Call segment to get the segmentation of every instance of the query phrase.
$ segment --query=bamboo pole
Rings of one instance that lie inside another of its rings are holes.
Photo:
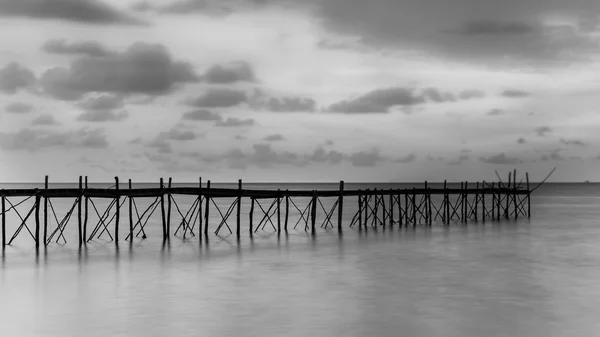
[[[120,205],[119,184],[119,178],[115,176],[115,183],[117,194],[116,208],[115,229],[115,243],[119,241],[119,231],[120,211]]]
[[[342,232],[343,211],[343,205],[344,199],[343,195],[344,189],[344,182],[342,179],[339,184],[339,189],[340,193],[338,201],[338,232]]]
[[[129,231],[130,243],[132,243],[134,238],[133,233],[133,200],[131,196],[129,196],[128,201],[129,224]],[[132,183],[131,179],[128,179],[128,185],[130,192],[132,189]]]
[[[82,180],[82,176],[79,176],[79,195],[77,203],[78,205],[78,228],[79,244],[81,247],[83,239],[82,234],[82,207],[81,209],[82,203],[82,193],[83,189]],[[45,240],[46,228],[46,222],[44,225],[44,242],[46,242]],[[45,213],[44,216],[44,221],[46,221],[46,215]],[[46,214],[46,209],[45,207],[44,211]],[[47,199],[47,197],[44,198]]]
[[[44,244],[46,247],[47,243],[47,235],[48,215],[48,199],[47,195],[45,195],[44,200],[44,208],[43,212],[45,213],[43,214],[44,220],[44,230],[43,234]],[[46,174],[45,178],[44,188],[47,192],[49,183],[48,185],[49,178]]]
[[[241,211],[242,191],[242,179],[238,179],[238,189],[237,204],[236,225],[236,234],[238,238],[240,237],[241,223]]]

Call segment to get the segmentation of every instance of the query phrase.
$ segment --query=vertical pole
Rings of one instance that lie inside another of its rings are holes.
[[[366,230],[368,226],[368,220],[369,216],[368,211],[369,199],[370,189],[366,189],[363,197],[363,201],[364,217],[364,229]]]
[[[492,221],[495,220],[496,199],[495,185],[494,181],[491,185],[492,193],[492,200],[491,205],[492,203],[491,208],[492,215],[491,213]]]
[[[277,214],[277,229],[278,235],[281,231],[281,214],[280,210],[281,198],[281,193],[279,188],[277,191],[277,210],[276,208]]]
[[[516,169],[514,169],[513,172],[513,189],[512,194],[514,211],[515,217],[515,221],[518,217],[517,198],[517,182]]]
[[[486,206],[485,199],[486,195],[485,191],[486,187],[486,183],[484,180],[482,183],[481,202],[482,200],[482,218],[483,222],[485,222],[486,214]]]
[[[83,234],[84,244],[86,244],[87,240],[87,231],[88,213],[88,209],[89,197],[85,195],[84,201],[85,199],[84,210],[84,217],[83,230]],[[85,191],[86,190],[88,189],[88,178],[89,177],[85,176],[84,187]]]
[[[316,190],[313,190],[313,194],[311,203],[311,228],[312,234],[315,234],[316,230],[315,226],[316,222],[317,198]]]
[[[496,217],[499,222],[501,215],[500,211],[501,207],[501,184],[502,183],[498,182],[498,187],[496,190]]]
[[[210,196],[206,195],[208,196],[205,196],[205,222],[204,231],[206,238],[208,235],[209,215],[209,213],[210,207],[209,209],[210,203]],[[209,179],[207,182],[207,191],[211,190],[210,189],[210,186],[211,184]]]
[[[464,188],[464,195],[463,193],[464,201],[464,222],[466,223],[470,216],[470,212],[468,202],[468,181],[465,181]]]
[[[250,236],[252,236],[253,230],[253,221],[254,205],[255,201],[254,197],[251,197],[251,206],[249,216],[249,230]]]
[[[460,192],[459,196],[460,200],[461,210],[460,219],[461,217],[461,222],[463,222],[465,221],[465,217],[464,192],[464,182],[461,181]]]
[[[197,216],[199,224],[199,228],[198,231],[199,235],[199,239],[201,239],[202,239],[202,227],[203,223],[202,208],[202,179],[200,176],[199,178],[198,200],[198,211]],[[202,241],[200,240],[200,244]]]
[[[44,199],[44,215],[43,213],[44,221],[44,230],[43,234],[44,244],[45,246],[47,243],[47,235],[48,215],[48,199],[47,194],[45,194]],[[47,174],[45,177],[45,180],[44,187],[46,193],[48,189],[48,182],[49,178]],[[81,190],[81,185],[80,188]]]
[[[403,217],[402,206],[400,190],[399,188],[397,191],[397,201],[398,209],[399,215],[398,213],[399,221],[399,228],[402,227],[403,221]]]
[[[431,192],[431,188],[429,187],[427,191],[428,199],[428,214],[429,224],[431,227],[433,219],[432,214],[432,209]]]
[[[81,209],[82,203],[82,190],[83,192],[82,176],[79,176],[79,194],[77,203],[78,205],[78,228],[79,244],[81,247],[83,239],[82,234],[82,207]],[[44,232],[46,232],[46,222],[44,225]],[[44,216],[44,221],[46,221],[46,215],[45,213]],[[46,214],[46,209],[45,207],[44,211]],[[46,195],[44,199],[47,199]],[[44,243],[46,242],[45,240]]]
[[[163,178],[160,178],[160,199],[161,209],[162,223],[163,237],[163,241],[167,240],[166,222],[166,218],[164,200],[164,184]]]
[[[508,183],[506,190],[506,207],[504,210],[505,218],[508,219],[509,217],[509,212],[510,200],[511,192],[510,194],[511,182],[511,176],[512,172],[509,172]]]
[[[237,204],[236,225],[236,234],[238,238],[240,238],[241,220],[241,211],[242,191],[242,179],[238,179],[238,189]]]
[[[390,217],[389,220],[389,224],[391,228],[393,228],[394,222],[394,212],[393,191],[391,188],[389,191],[390,195],[389,196]]]
[[[426,223],[429,224],[430,224],[430,218],[429,214],[430,214],[429,210],[431,206],[429,198],[429,194],[428,192],[429,190],[427,181],[426,180],[424,185],[425,187],[425,192],[424,190],[425,196],[425,204],[426,210],[425,208],[426,219]]]
[[[38,193],[36,196],[35,203],[35,242],[36,250],[39,249],[39,243],[40,235],[39,237],[40,231],[40,213],[39,215],[40,207],[40,201],[41,197]],[[36,191],[37,193],[37,188]]]
[[[170,190],[172,186],[172,178],[170,177],[169,176],[168,185],[169,190],[167,194],[168,198],[167,199],[168,203],[167,206],[167,210],[166,229],[167,239],[170,239],[170,230],[171,218],[172,200],[172,196]]]
[[[409,211],[408,213],[409,208],[409,204],[408,200],[409,198],[408,191],[405,187],[405,212],[404,210],[405,216],[405,223],[407,227],[408,227],[410,219],[409,216]]]
[[[477,180],[476,185],[475,199],[474,210],[474,216],[476,223],[478,220],[478,212],[479,194],[479,183]]]
[[[526,172],[526,176],[527,200],[527,215],[529,219],[531,215],[531,207],[530,198],[530,194],[529,177],[528,172]]]
[[[360,189],[359,188],[358,195],[358,209],[359,231],[362,227],[362,220],[363,206],[362,193]]]
[[[131,194],[130,194],[128,199],[129,227],[129,231],[130,243],[133,242],[133,237],[134,239],[133,232],[133,214],[132,210],[133,206],[133,200]],[[130,178],[128,181],[128,185],[130,193],[132,192],[132,182]]]
[[[449,199],[447,187],[447,182],[448,181],[444,180],[444,199],[443,203],[444,211],[443,210],[444,216],[444,220],[445,224],[449,224],[450,220],[449,218],[450,214],[449,209]]]
[[[386,225],[387,216],[385,200],[384,195],[384,190],[381,190],[381,194],[379,199],[382,206],[382,222],[384,229]]]
[[[413,186],[412,202],[413,212],[413,228],[415,228],[417,223],[417,219],[416,212],[417,214],[416,197],[416,190]]]
[[[6,198],[3,191],[2,192],[1,200],[2,216],[1,218],[2,222],[2,248],[4,249],[6,245],[6,220],[5,215],[6,211],[5,202],[5,198]]]
[[[116,207],[115,228],[115,242],[119,242],[119,230],[120,210],[120,202],[119,185],[119,181],[118,177],[115,177],[116,190],[117,194],[116,201]]]
[[[340,191],[338,202],[338,231],[341,232],[342,230],[343,212],[344,192],[344,182],[342,179],[339,184],[339,193]]]
[[[289,208],[289,196],[287,192],[290,190],[286,189],[285,204],[285,216],[284,229],[287,234],[288,230],[288,226]]]

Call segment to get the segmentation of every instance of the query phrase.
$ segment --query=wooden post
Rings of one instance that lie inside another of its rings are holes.
[[[254,206],[255,202],[254,197],[251,197],[251,206],[249,216],[249,231],[251,237],[253,233],[253,220]]]
[[[460,219],[461,217],[461,222],[464,222],[465,220],[465,205],[464,200],[465,202],[464,193],[464,182],[461,181],[460,192],[459,196],[460,200],[461,210]]]
[[[530,197],[531,191],[530,193],[529,179],[528,172],[526,172],[526,179],[527,197],[527,215],[529,219],[531,215],[531,208]]]
[[[77,203],[78,205],[78,227],[79,245],[82,245],[83,238],[82,235],[82,207],[81,209],[82,203],[82,190],[83,192],[82,176],[79,176],[79,195]],[[45,242],[46,227],[46,222],[44,225],[44,244],[46,241]],[[44,216],[44,221],[46,221],[46,215],[45,213]],[[44,211],[46,214],[46,209],[45,207]],[[47,197],[44,198],[47,199]]]
[[[172,199],[171,201],[172,196],[170,190],[172,186],[172,179],[173,178],[169,177],[168,184],[169,191],[167,195],[168,195],[167,202],[168,200],[167,208],[166,231],[167,235],[167,239],[171,240],[170,239],[170,229],[171,219]]]
[[[486,183],[484,180],[482,183],[482,192],[481,196],[482,200],[482,218],[483,222],[485,222],[486,214],[486,205],[485,201],[486,193],[485,194],[486,187]]]
[[[369,216],[368,209],[369,201],[370,189],[366,189],[363,197],[363,201],[364,219],[364,229],[367,230],[368,224],[368,220]]]
[[[464,223],[466,223],[467,222],[469,217],[468,200],[468,181],[465,181],[464,186],[463,201],[464,199],[463,205],[464,203]]]
[[[409,197],[408,193],[408,189],[405,188],[405,212],[404,210],[405,216],[405,223],[407,227],[408,227],[410,219],[408,209],[409,211],[409,203],[408,201]]]
[[[501,216],[500,209],[501,211],[501,184],[502,183],[498,182],[498,187],[496,191],[496,217],[498,221],[500,220]]]
[[[199,184],[198,203],[198,211],[197,216],[199,224],[199,227],[198,231],[199,235],[199,239],[201,239],[202,239],[202,227],[203,223],[202,208],[202,179],[203,178],[199,177]],[[200,244],[202,241],[200,240]]]
[[[401,228],[403,223],[403,216],[401,198],[400,189],[398,189],[397,192],[397,199],[398,209],[399,215],[398,213],[399,221],[399,228]]]
[[[449,224],[450,222],[449,200],[449,199],[447,187],[447,182],[448,181],[444,180],[444,199],[443,203],[444,209],[444,219],[446,224]]]
[[[115,228],[115,242],[119,242],[119,230],[120,210],[120,204],[119,185],[119,181],[118,177],[115,177],[116,190],[117,194],[116,201],[116,207]]]
[[[393,194],[393,190],[391,189],[390,188],[389,193],[390,191],[389,198],[390,216],[389,221],[390,228],[393,228],[394,222],[394,211]]]
[[[317,199],[317,195],[316,190],[313,190],[312,202],[311,207],[311,228],[312,234],[315,234],[316,233],[316,229],[315,227],[316,223]]]
[[[47,245],[47,235],[48,215],[48,199],[47,194],[45,194],[44,201],[44,215],[43,213],[44,221],[44,229],[43,233],[44,245]],[[49,178],[47,174],[45,177],[45,181],[44,186],[45,192],[47,192],[49,184],[48,185]],[[81,185],[81,181],[80,180],[80,185]],[[80,187],[81,190],[81,186]]]
[[[84,244],[86,244],[87,240],[87,231],[88,213],[88,209],[89,197],[85,195],[84,201],[85,199],[84,210],[84,217],[83,230],[83,234]],[[89,177],[85,176],[84,187],[86,191],[88,188],[88,178]]]
[[[518,217],[517,194],[517,182],[516,169],[514,169],[513,174],[513,190],[512,194],[513,204],[515,216],[515,221]]]
[[[510,191],[511,185],[511,172],[509,172],[508,183],[506,191],[506,207],[504,210],[505,218],[508,219],[509,217],[509,210],[511,195]]]
[[[385,200],[383,193],[383,190],[381,190],[381,194],[379,197],[379,203],[381,204],[382,208],[382,223],[384,229],[386,225],[387,216]]]
[[[35,200],[35,244],[36,250],[39,249],[40,229],[40,202],[41,196],[37,193]],[[36,192],[38,192],[37,190],[36,188]]]
[[[342,179],[339,184],[339,193],[338,206],[338,232],[342,232],[343,211],[343,207],[344,197],[343,192],[344,194],[344,182]]]
[[[363,207],[362,192],[359,188],[358,195],[358,207],[359,225],[359,230],[362,229],[362,225],[363,221],[362,222]]]
[[[276,207],[277,215],[277,229],[278,235],[281,231],[281,214],[280,210],[281,198],[281,193],[279,189],[277,191],[277,209]]]
[[[429,187],[427,191],[428,201],[428,214],[429,224],[431,227],[433,219],[432,214],[432,209],[431,192],[431,188]]]
[[[285,202],[285,216],[284,229],[287,234],[288,231],[288,226],[289,208],[289,195],[286,193]],[[286,189],[286,192],[287,192],[290,190]]]
[[[475,199],[474,210],[474,216],[476,223],[478,220],[478,212],[479,194],[479,183],[477,180],[476,185]]]
[[[492,191],[492,203],[491,207],[492,215],[491,213],[492,221],[495,220],[496,199],[495,184],[496,183],[492,183],[491,185]]]
[[[208,237],[209,215],[210,207],[209,209],[210,203],[210,196],[205,196],[205,223],[204,232],[206,237]],[[210,187],[211,183],[209,179],[207,182],[207,186],[206,190],[210,192]]]
[[[425,203],[426,211],[425,209],[426,218],[426,222],[427,224],[431,224],[430,217],[430,212],[431,204],[429,196],[429,190],[427,181],[426,180],[424,185],[425,187],[425,197],[426,205]]]
[[[130,243],[132,243],[134,238],[133,233],[133,211],[132,213],[133,203],[132,196],[130,195],[128,199],[129,226],[129,231]],[[128,181],[128,186],[131,193],[132,190],[132,182],[130,178]]]
[[[413,228],[415,228],[417,224],[417,219],[416,212],[417,214],[416,196],[416,190],[413,186],[412,202],[413,206]]]
[[[237,204],[236,225],[236,234],[238,238],[240,237],[241,223],[241,212],[242,192],[242,179],[238,179],[238,187]]]
[[[3,191],[2,192],[1,201],[2,215],[1,219],[2,221],[2,248],[4,249],[6,245],[6,222],[5,213],[6,215],[5,198],[6,198]]]
[[[160,197],[161,211],[162,221],[163,237],[163,241],[167,240],[166,219],[165,209],[164,200],[164,185],[163,178],[160,178]]]

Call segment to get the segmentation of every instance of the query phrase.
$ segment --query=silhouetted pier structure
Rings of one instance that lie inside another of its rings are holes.
[[[77,218],[78,244],[83,245],[106,234],[111,241],[119,242],[119,234],[127,233],[124,240],[131,242],[134,237],[143,239],[147,237],[145,226],[160,206],[160,221],[163,241],[174,237],[208,236],[210,231],[218,236],[223,232],[240,237],[242,233],[242,199],[249,199],[248,219],[244,226],[250,237],[258,231],[286,232],[290,230],[302,230],[315,234],[318,226],[322,229],[343,231],[345,225],[363,230],[376,230],[382,228],[430,226],[435,223],[447,226],[454,222],[465,223],[470,220],[479,221],[497,221],[521,216],[530,217],[531,211],[529,176],[525,174],[525,182],[516,183],[516,170],[509,175],[508,182],[486,183],[461,183],[459,188],[448,188],[446,181],[442,188],[431,188],[426,181],[422,188],[386,189],[345,189],[342,180],[337,190],[255,190],[243,188],[242,179],[238,183],[238,188],[211,188],[209,180],[204,186],[200,177],[197,186],[183,187],[172,187],[171,177],[165,185],[162,177],[156,188],[132,188],[131,179],[125,187],[116,176],[114,185],[109,189],[89,188],[87,178],[79,177],[79,188],[48,188],[48,176],[43,189],[0,189],[1,204],[2,247],[9,245],[20,235],[30,235],[38,249],[42,243],[45,247],[52,242],[67,242],[64,232],[75,213]],[[57,198],[74,199],[65,217],[59,217],[51,201]],[[13,211],[20,220],[20,224],[13,233],[7,233],[6,215]],[[190,207],[183,210],[175,199],[174,195],[182,195],[195,198]],[[343,208],[350,203],[357,203],[352,206],[355,211],[351,219],[343,219]],[[36,200],[26,213],[19,210],[18,206],[32,198]],[[147,198],[153,201],[146,208],[138,208],[136,199]],[[106,208],[100,210],[94,201],[101,198],[111,200]],[[226,209],[214,201],[219,198],[228,198],[233,200]],[[218,212],[219,223],[209,223],[210,212]],[[326,207],[322,200],[326,198],[334,199],[333,205]],[[96,224],[88,221],[93,211],[98,216]],[[297,210],[299,216],[295,218],[290,217],[290,208]],[[179,221],[173,231],[171,223],[173,216]],[[299,207],[297,202],[301,197],[308,203]],[[318,207],[325,216],[317,220]],[[55,224],[49,227],[49,215]],[[235,220],[230,220],[235,212]],[[12,202],[19,197],[24,199]]]

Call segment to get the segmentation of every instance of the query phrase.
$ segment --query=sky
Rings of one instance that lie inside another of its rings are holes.
[[[595,0],[402,0],[174,0],[0,0],[0,182],[40,182],[48,174],[51,181],[76,182],[80,174],[95,182],[111,181],[114,176],[146,182],[172,176],[175,182],[197,181],[198,176],[215,181],[305,182],[374,181],[378,182],[496,180],[496,169],[503,177],[516,168],[520,181],[528,171],[532,181],[541,181],[553,167],[558,167],[550,181],[600,181],[600,2]]]

